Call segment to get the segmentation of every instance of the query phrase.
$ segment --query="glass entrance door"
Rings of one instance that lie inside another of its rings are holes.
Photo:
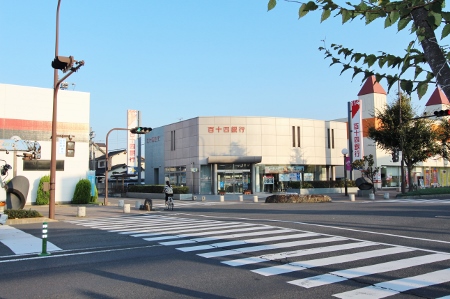
[[[218,186],[218,191],[224,191],[227,193],[238,193],[242,194],[244,190],[246,190],[250,184],[249,181],[249,177],[250,177],[249,173],[244,172],[240,171],[226,171],[222,172],[218,172],[217,178]]]

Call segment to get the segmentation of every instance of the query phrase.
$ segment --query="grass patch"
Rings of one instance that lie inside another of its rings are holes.
[[[407,192],[404,194],[399,193],[396,197],[418,196],[431,195],[446,195],[446,194],[450,195],[450,187],[441,187],[437,188],[431,188],[419,189],[415,191]]]

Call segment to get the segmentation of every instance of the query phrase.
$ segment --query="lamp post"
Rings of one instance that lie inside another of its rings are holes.
[[[345,148],[340,152],[343,154],[344,158],[344,180],[345,192],[345,196],[348,196],[347,176],[347,164],[346,166],[348,150],[349,149]]]
[[[109,182],[108,178],[108,174],[110,165],[109,163],[108,146],[108,141],[109,135],[112,131],[116,130],[120,130],[129,131],[133,134],[145,134],[153,130],[149,127],[136,127],[131,129],[123,128],[114,128],[109,131],[106,136],[106,152],[105,156],[106,160],[105,177],[105,190],[104,205],[107,205],[108,201],[108,182]]]
[[[117,130],[123,130],[127,131],[130,129],[124,128],[113,128],[107,133],[106,138],[106,152],[105,156],[106,160],[105,175],[105,190],[104,205],[107,205],[108,201],[108,182],[109,184],[108,175],[109,167],[111,166],[109,162],[108,149],[108,141],[109,135],[112,131]]]
[[[50,174],[49,207],[49,219],[55,219],[55,192],[56,170],[56,149],[57,127],[57,97],[60,84],[73,73],[77,71],[80,67],[84,65],[84,61],[76,61],[71,57],[58,57],[59,35],[59,13],[61,0],[58,1],[56,16],[56,29],[55,52],[55,59],[52,63],[52,67],[54,68],[53,101],[52,129],[51,142],[51,153]],[[64,72],[70,70],[70,72],[58,81],[58,69],[64,70]],[[77,63],[77,67],[73,67],[73,63]]]

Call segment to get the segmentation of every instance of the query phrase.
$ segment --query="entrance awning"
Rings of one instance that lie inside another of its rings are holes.
[[[262,160],[262,156],[212,156],[207,158],[207,162],[208,164],[227,163],[260,163]]]

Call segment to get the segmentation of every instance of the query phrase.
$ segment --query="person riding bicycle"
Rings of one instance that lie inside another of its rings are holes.
[[[171,186],[169,181],[166,181],[166,184],[163,191],[165,194],[165,202],[167,205],[168,197],[172,197],[173,195],[173,190],[172,186]]]

